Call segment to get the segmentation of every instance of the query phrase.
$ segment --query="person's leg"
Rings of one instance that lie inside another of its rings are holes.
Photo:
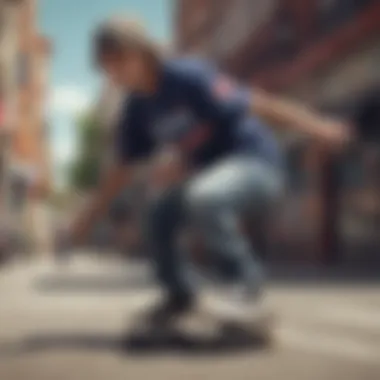
[[[187,268],[184,262],[183,252],[179,252],[178,236],[184,218],[182,205],[183,197],[183,192],[181,188],[175,188],[164,192],[148,202],[144,229],[147,248],[149,250],[156,276],[165,293],[165,302],[157,307],[159,310],[153,312],[163,319],[186,311],[192,304],[193,289],[192,289]]]
[[[260,289],[263,279],[261,266],[252,251],[252,247],[242,232],[241,223],[241,216],[248,211],[255,217],[261,218],[266,214],[279,198],[282,192],[282,182],[281,173],[266,163],[251,157],[233,157],[223,161],[202,173],[189,184],[186,195],[187,206],[193,222],[201,234],[207,249],[218,256],[223,264],[224,275],[232,282],[249,284],[254,292]]]

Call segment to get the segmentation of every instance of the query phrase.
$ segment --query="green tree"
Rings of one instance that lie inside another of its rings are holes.
[[[93,189],[96,185],[99,177],[104,145],[104,134],[102,129],[93,114],[89,113],[78,119],[78,126],[77,130],[78,136],[78,154],[70,166],[69,171],[69,180],[70,186],[78,190],[85,191]]]

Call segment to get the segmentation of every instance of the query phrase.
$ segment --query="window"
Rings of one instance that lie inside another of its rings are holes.
[[[246,41],[249,36],[269,19],[273,12],[275,3],[272,1],[267,0],[263,2],[255,0],[239,0],[231,3],[224,22],[223,22],[215,33],[212,44],[215,56],[222,58],[227,56],[238,46]]]
[[[292,16],[287,9],[282,10],[284,11],[278,13],[278,21],[276,27],[276,38],[279,45],[283,45],[291,43],[295,40],[296,35],[295,34],[295,30],[293,25],[294,23]]]
[[[17,74],[18,82],[19,86],[24,86],[28,84],[30,73],[29,74],[30,69],[30,64],[28,55],[24,53],[20,53],[18,58],[17,65]]]
[[[320,3],[320,19],[322,32],[328,32],[337,28],[354,17],[368,6],[374,2],[373,0],[325,0]]]
[[[10,194],[11,196],[10,203],[13,210],[16,211],[22,210],[26,200],[27,190],[27,184],[24,178],[18,174],[14,174],[11,179],[11,190]]]

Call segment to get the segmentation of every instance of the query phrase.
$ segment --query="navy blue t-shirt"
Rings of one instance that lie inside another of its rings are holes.
[[[148,96],[133,93],[128,100],[124,109],[117,135],[117,155],[122,162],[128,162],[149,156],[155,149],[168,143],[178,143],[187,154],[191,163],[196,166],[204,166],[230,154],[238,153],[255,155],[275,164],[281,164],[281,154],[276,140],[269,129],[257,118],[251,116],[249,110],[252,97],[251,91],[239,85],[203,60],[188,59],[176,59],[165,62],[162,68],[158,89],[154,95]]]

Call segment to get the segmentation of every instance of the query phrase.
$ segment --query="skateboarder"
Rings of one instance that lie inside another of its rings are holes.
[[[305,108],[259,90],[245,88],[215,68],[212,64],[196,58],[164,59],[157,45],[142,28],[122,18],[109,20],[99,26],[94,37],[94,59],[98,69],[111,80],[131,93],[119,127],[115,147],[119,160],[108,172],[89,206],[72,226],[73,237],[77,243],[86,236],[93,224],[105,211],[108,205],[133,176],[134,164],[151,156],[158,150],[162,153],[159,160],[153,160],[158,173],[155,191],[149,202],[145,222],[145,240],[149,247],[157,278],[166,295],[163,301],[154,306],[150,314],[154,320],[164,322],[187,313],[196,305],[197,293],[177,244],[178,233],[185,220],[200,233],[207,250],[218,258],[226,282],[230,283],[233,295],[226,295],[225,307],[240,312],[259,299],[264,276],[261,266],[251,251],[251,247],[238,226],[242,213],[248,211],[259,218],[276,205],[282,194],[284,178],[282,152],[269,125],[274,125],[280,129],[303,133],[319,141],[334,146],[347,141],[348,133],[345,125],[318,115]]]

